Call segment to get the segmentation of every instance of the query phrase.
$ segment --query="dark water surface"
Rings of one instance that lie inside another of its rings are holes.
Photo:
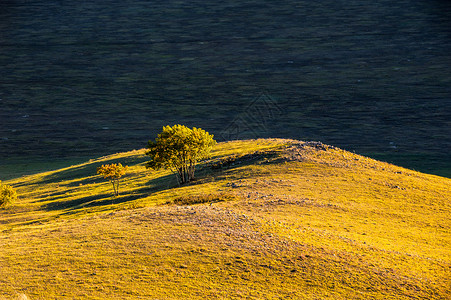
[[[451,176],[451,1],[384,0],[366,1],[265,1],[261,0],[227,1],[141,1],[137,0],[109,1],[87,1],[1,0],[0,6],[0,164],[39,159],[60,159],[101,155],[142,147],[160,131],[163,125],[178,123],[205,128],[220,140],[265,137],[282,137],[320,141],[420,170],[447,176]]]

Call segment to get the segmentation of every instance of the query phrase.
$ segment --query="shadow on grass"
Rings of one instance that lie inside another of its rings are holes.
[[[36,183],[43,184],[56,183],[64,181],[72,180],[81,179],[81,180],[75,182],[73,185],[85,184],[89,184],[94,182],[98,178],[93,176],[97,174],[97,168],[105,164],[121,163],[123,165],[134,166],[145,162],[149,159],[140,155],[135,155],[135,156],[120,158],[116,158],[108,160],[91,162],[81,166],[75,166],[68,169],[54,172],[51,174],[46,176]],[[82,179],[80,178],[85,178],[90,177],[86,179]]]
[[[98,207],[129,202],[146,197],[154,193],[179,187],[179,185],[174,174],[168,174],[163,176],[151,179],[144,184],[140,188],[128,193],[125,191],[117,197],[112,196],[112,192],[86,196],[65,201],[59,201],[50,203],[45,205],[44,209],[51,211],[59,210],[72,211],[85,208]],[[204,183],[212,176],[219,180],[223,179],[224,172],[228,172],[237,168],[254,164],[270,164],[277,163],[277,153],[270,151],[265,152],[261,152],[239,156],[226,157],[221,160],[216,160],[211,164],[203,164],[198,167],[196,179],[185,185],[195,185]],[[92,163],[94,164],[52,174],[47,180],[53,182],[58,179],[67,179],[77,177],[76,174],[80,175],[87,172],[90,168],[94,169],[102,163]],[[88,179],[77,181],[74,185],[81,183],[90,183],[96,178],[88,178]],[[142,162],[142,159],[137,159],[133,163],[137,164]],[[118,159],[108,163],[116,161],[118,162],[123,160]],[[129,164],[133,162],[129,160]]]
[[[170,174],[150,180],[138,189],[128,193],[125,191],[117,197],[112,196],[112,192],[86,196],[65,201],[58,201],[50,203],[44,206],[44,209],[49,211],[62,210],[76,210],[85,208],[105,206],[113,204],[119,204],[136,200],[146,197],[153,193],[177,187],[179,187],[175,179],[174,175]]]
[[[217,174],[223,171],[234,169],[240,167],[252,165],[271,164],[276,164],[281,162],[279,152],[276,150],[268,150],[264,151],[257,151],[253,153],[246,154],[240,155],[232,155],[224,157],[220,159],[213,159],[207,164],[201,165],[198,174],[204,176],[210,174]]]

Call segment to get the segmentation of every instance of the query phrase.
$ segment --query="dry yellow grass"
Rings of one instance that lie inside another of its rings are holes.
[[[450,179],[420,173],[377,161],[322,144],[273,139],[228,142],[216,145],[212,161],[198,169],[198,180],[188,185],[178,187],[174,176],[164,171],[154,172],[144,169],[145,157],[142,150],[113,155],[56,171],[28,176],[4,182],[17,188],[20,199],[14,207],[0,211],[0,298],[15,299],[20,292],[32,299],[220,299],[447,299],[450,294],[451,239],[450,232]],[[131,166],[122,183],[120,197],[113,198],[109,184],[94,174],[98,164],[118,162]],[[191,195],[194,202],[211,198],[214,202],[189,205],[171,204],[176,199],[189,199]]]

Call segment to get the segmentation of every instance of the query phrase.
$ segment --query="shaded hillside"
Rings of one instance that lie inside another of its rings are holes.
[[[316,142],[302,142],[290,140],[250,140],[221,143],[215,147],[212,160],[200,166],[197,180],[189,185],[177,186],[174,175],[164,172],[153,172],[145,169],[143,150],[112,155],[63,169],[7,181],[16,187],[21,199],[14,207],[0,211],[0,297],[12,297],[18,293],[24,293],[32,299],[85,299],[187,298],[270,299],[279,297],[311,299],[445,299],[450,292],[450,179],[420,173],[377,161]],[[108,162],[120,162],[130,166],[118,198],[112,198],[110,185],[94,173],[96,166]]]
[[[450,34],[451,7],[449,1],[382,0],[370,1],[286,1],[280,3],[257,0],[235,1],[144,1],[136,0],[83,2],[38,0],[32,1],[1,1],[0,14],[0,156],[22,160],[26,157],[83,157],[94,154],[98,156],[141,147],[165,125],[179,123],[201,127],[223,140],[263,137],[279,137],[322,141],[362,153],[366,153],[416,169],[451,176],[450,156],[443,149],[450,149],[451,39]],[[250,111],[249,106],[262,95],[270,99],[270,106],[266,102]]]

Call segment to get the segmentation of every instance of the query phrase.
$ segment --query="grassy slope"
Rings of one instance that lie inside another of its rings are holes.
[[[26,293],[31,299],[68,298],[114,299],[155,298],[264,298],[401,299],[405,298],[442,299],[450,294],[450,183],[450,179],[415,172],[337,149],[287,140],[251,140],[222,143],[215,148],[213,162],[217,167],[222,161],[223,167],[213,169],[205,165],[198,172],[199,180],[178,188],[172,174],[146,170],[143,165],[146,159],[141,150],[109,156],[60,170],[23,177],[5,182],[15,186],[22,198],[14,207],[0,211],[0,297],[12,298],[18,293]],[[111,185],[95,174],[95,168],[101,163],[120,162],[131,167],[122,184],[122,194],[117,198],[111,198]],[[169,203],[182,196],[188,198],[207,195],[228,201],[182,206]]]

